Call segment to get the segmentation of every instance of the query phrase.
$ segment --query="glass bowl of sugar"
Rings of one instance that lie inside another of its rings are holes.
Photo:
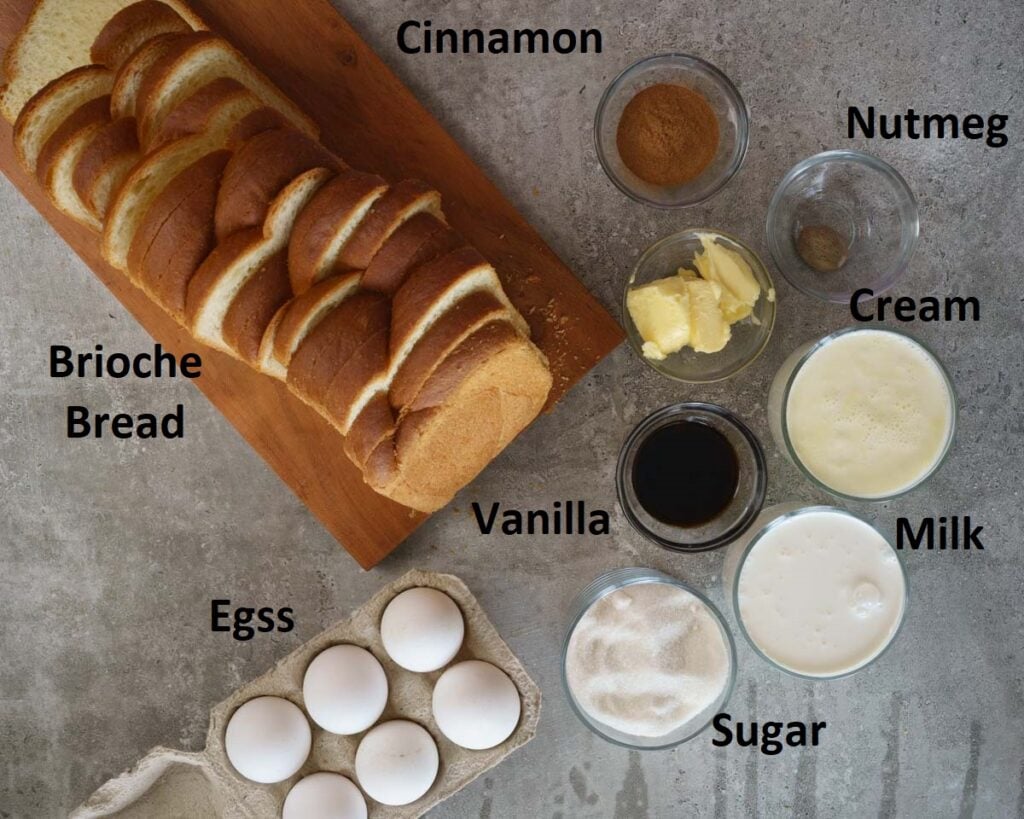
[[[567,698],[575,714],[591,731],[609,742],[632,749],[659,750],[682,744],[702,732],[729,701],[735,682],[736,654],[733,638],[720,612],[706,597],[670,575],[648,568],[623,568],[603,574],[581,592],[574,602],[562,654],[562,679]]]

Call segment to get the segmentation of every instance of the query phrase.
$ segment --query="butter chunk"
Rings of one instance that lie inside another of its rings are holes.
[[[642,349],[644,357],[663,361],[668,355],[678,351],[690,342],[690,296],[686,281],[678,276],[670,276],[631,289],[627,295],[627,309],[644,343]]]
[[[707,234],[700,234],[703,251],[694,258],[694,263],[703,279],[720,284],[723,290],[720,302],[721,310],[726,321],[731,324],[751,314],[753,307],[760,295],[760,287],[749,265],[741,254],[714,241],[714,238]]]
[[[690,335],[689,344],[697,352],[712,353],[723,349],[731,338],[731,329],[722,312],[719,302],[724,290],[716,281],[697,280],[684,282],[689,293],[690,311]]]

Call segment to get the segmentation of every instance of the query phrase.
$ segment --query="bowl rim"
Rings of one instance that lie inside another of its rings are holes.
[[[617,499],[623,514],[635,531],[662,548],[680,554],[694,554],[720,549],[740,537],[752,526],[763,508],[767,493],[768,471],[767,459],[760,441],[750,428],[736,413],[721,405],[698,401],[690,401],[669,404],[651,412],[632,429],[621,445],[616,463],[615,478]],[[630,479],[625,470],[627,455],[654,428],[662,422],[687,413],[705,413],[716,416],[737,430],[750,448],[756,468],[753,487],[753,507],[726,531],[708,540],[688,545],[668,538],[648,528],[640,519],[627,499],[626,482]]]
[[[639,256],[626,279],[621,302],[622,321],[630,346],[643,363],[660,375],[676,382],[687,384],[711,384],[721,382],[733,377],[753,364],[763,353],[772,338],[778,310],[778,300],[774,280],[761,257],[745,242],[731,234],[718,229],[701,227],[688,227],[668,235],[654,242]],[[661,368],[652,360],[643,355],[642,347],[637,340],[639,335],[628,309],[627,300],[638,273],[645,261],[664,246],[692,235],[706,234],[723,238],[741,249],[756,261],[768,285],[761,298],[768,299],[768,291],[775,291],[775,298],[769,302],[771,306],[761,326],[765,328],[759,345],[731,371],[713,378],[684,377]]]
[[[955,442],[958,425],[959,401],[952,376],[940,358],[929,345],[907,332],[896,328],[853,326],[834,331],[813,342],[794,365],[783,387],[779,412],[779,422],[785,453],[788,458],[812,485],[832,496],[847,501],[866,503],[884,503],[906,495],[921,486],[938,472],[949,456]],[[950,425],[941,453],[929,469],[910,485],[891,493],[878,496],[860,496],[846,493],[831,487],[811,472],[798,455],[789,432],[788,421],[788,402],[797,378],[812,357],[837,339],[860,332],[886,333],[897,336],[920,348],[936,366],[946,386],[950,405]]]
[[[722,190],[741,168],[747,155],[749,144],[749,110],[743,97],[727,75],[711,63],[697,56],[678,52],[666,52],[648,56],[635,61],[622,70],[606,87],[596,109],[593,128],[593,139],[599,163],[606,176],[621,192],[634,201],[662,210],[670,210],[694,206],[706,202]],[[736,130],[738,151],[736,158],[728,165],[718,182],[699,198],[667,202],[655,201],[635,191],[613,172],[601,143],[600,134],[606,107],[625,80],[645,65],[659,61],[690,67],[710,76],[721,88],[734,105],[737,112],[737,126]]]
[[[705,731],[731,699],[738,674],[738,657],[735,639],[723,613],[707,596],[679,578],[656,569],[641,567],[627,567],[603,572],[574,598],[568,625],[562,644],[560,662],[560,673],[563,691],[573,713],[590,731],[608,742],[631,750],[654,751],[670,749],[690,741]],[[570,687],[566,668],[570,642],[581,619],[594,604],[609,594],[629,586],[645,583],[663,583],[674,586],[692,595],[709,610],[723,636],[728,662],[727,678],[714,714],[697,728],[680,739],[658,745],[636,745],[609,735],[602,730],[598,721],[588,716],[582,707],[578,705]]]
[[[891,542],[877,527],[863,517],[851,511],[830,505],[810,505],[782,513],[767,523],[750,538],[737,562],[729,595],[736,621],[742,635],[755,654],[774,668],[794,677],[815,681],[828,681],[846,678],[871,666],[889,651],[903,629],[910,604],[910,587],[909,576],[904,558]],[[887,545],[897,561],[903,582],[903,596],[899,619],[885,646],[866,661],[857,666],[837,673],[821,675],[809,674],[784,665],[767,654],[755,641],[749,633],[743,619],[739,603],[739,590],[742,571],[751,552],[767,533],[784,525],[795,518],[820,513],[834,513],[850,518],[865,525],[876,533]]]
[[[906,250],[898,257],[896,266],[892,270],[891,281],[878,289],[872,288],[873,295],[861,300],[869,300],[885,293],[899,281],[908,268],[920,236],[920,213],[916,198],[905,179],[893,166],[874,155],[852,148],[826,150],[799,161],[786,172],[772,193],[766,213],[765,232],[769,252],[776,267],[788,283],[802,293],[829,303],[848,304],[852,294],[840,299],[833,298],[805,284],[796,281],[781,262],[782,252],[781,247],[775,237],[776,218],[783,198],[788,188],[797,177],[816,166],[838,161],[847,161],[867,167],[878,172],[891,183],[898,196],[902,196],[910,209],[913,218],[908,221],[910,234]]]

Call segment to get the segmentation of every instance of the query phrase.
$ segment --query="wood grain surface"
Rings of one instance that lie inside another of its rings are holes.
[[[510,297],[529,322],[536,343],[550,359],[554,382],[548,408],[622,340],[622,331],[479,168],[326,0],[199,0],[191,3],[213,28],[238,47],[321,125],[323,142],[355,167],[381,174],[392,181],[412,177],[423,179],[441,191],[448,220],[495,265]],[[0,168],[97,275],[151,336],[177,355],[199,350],[203,359],[202,375],[194,383],[363,567],[369,570],[392,551],[426,518],[375,493],[364,484],[360,474],[343,453],[338,433],[320,416],[291,395],[282,384],[229,357],[200,345],[120,273],[103,262],[96,235],[56,211],[34,180],[25,175],[14,158],[10,126],[0,122]],[[0,0],[0,46],[6,47],[29,14],[34,0]]]

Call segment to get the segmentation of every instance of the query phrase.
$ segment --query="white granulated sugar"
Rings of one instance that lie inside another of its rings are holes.
[[[713,704],[727,683],[729,660],[724,638],[712,612],[697,597],[682,589],[664,582],[634,584],[605,595],[587,610],[572,632],[566,659],[566,677],[576,703],[593,719],[611,728],[633,736],[654,738],[668,735]]]

